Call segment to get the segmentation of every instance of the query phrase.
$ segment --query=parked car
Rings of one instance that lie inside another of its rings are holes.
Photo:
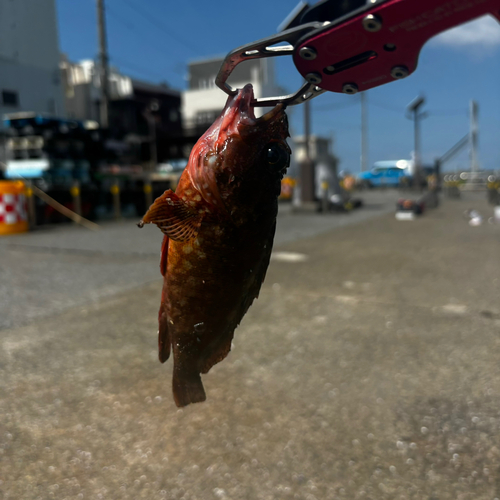
[[[366,172],[362,172],[357,175],[357,186],[370,188],[387,186],[394,187],[401,185],[402,180],[406,180],[409,182],[411,178],[411,162],[408,160],[398,160],[396,161],[382,161],[376,162],[371,170]]]

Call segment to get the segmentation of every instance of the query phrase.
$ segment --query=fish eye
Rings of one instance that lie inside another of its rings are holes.
[[[287,167],[289,159],[289,154],[287,150],[284,146],[277,142],[274,142],[267,145],[266,150],[266,158],[267,162],[274,170],[279,171]]]

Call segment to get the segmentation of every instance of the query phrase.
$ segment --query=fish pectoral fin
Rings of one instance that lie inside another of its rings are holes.
[[[155,223],[168,238],[177,241],[188,241],[193,239],[197,236],[203,217],[195,208],[191,206],[176,195],[172,190],[168,190],[155,200],[141,221],[141,224],[148,223]]]

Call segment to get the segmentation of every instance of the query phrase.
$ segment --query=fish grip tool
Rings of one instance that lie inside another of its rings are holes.
[[[281,96],[258,98],[252,103],[256,106],[273,106],[280,102],[288,106],[302,103],[327,91],[352,94],[405,78],[415,71],[421,49],[428,40],[439,33],[468,21],[490,14],[500,21],[500,0],[324,0],[312,6],[300,3],[283,24],[285,29],[279,33],[232,50],[226,57],[216,78],[216,85],[229,95],[235,95],[237,91],[226,82],[236,66],[245,60],[282,56],[292,56],[295,66],[306,82],[294,93]]]

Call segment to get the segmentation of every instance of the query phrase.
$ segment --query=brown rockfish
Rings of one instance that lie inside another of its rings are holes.
[[[173,349],[173,392],[178,407],[206,400],[200,374],[208,372],[212,366],[224,359],[230,351],[234,331],[259,292],[269,264],[275,230],[281,180],[289,164],[290,149],[286,142],[288,135],[287,117],[281,104],[257,120],[254,115],[252,85],[247,85],[234,96],[229,98],[223,112],[195,145],[175,192],[169,190],[155,200],[139,225],[154,222],[165,234],[162,245],[160,267],[164,280],[159,317],[159,360],[165,362]]]

